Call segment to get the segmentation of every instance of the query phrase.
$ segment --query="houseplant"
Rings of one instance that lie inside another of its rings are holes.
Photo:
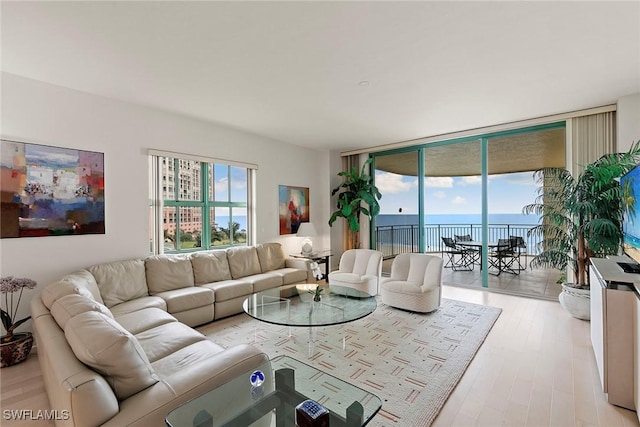
[[[367,170],[373,159],[369,158],[363,165],[360,171],[354,166],[349,170],[338,173],[338,175],[344,178],[343,182],[334,188],[331,193],[332,197],[338,193],[336,210],[332,214],[329,220],[329,226],[332,226],[339,216],[343,218],[348,222],[351,240],[351,248],[360,248],[359,232],[360,228],[360,215],[364,213],[370,220],[378,214],[380,209],[378,200],[383,196],[373,182],[373,177],[368,174]]]
[[[10,366],[25,360],[31,349],[33,342],[33,337],[30,332],[20,333],[15,333],[15,329],[30,319],[31,315],[17,321],[15,320],[22,297],[25,288],[30,289],[34,289],[38,283],[28,278],[16,278],[12,276],[0,278],[0,292],[2,296],[0,299],[0,317],[6,334],[0,337],[0,367]],[[17,292],[18,296],[14,297]]]
[[[565,168],[543,168],[533,173],[539,186],[535,202],[522,208],[525,214],[536,214],[540,216],[540,224],[528,231],[528,235],[540,237],[539,248],[540,252],[531,260],[532,267],[556,268],[563,272],[570,268],[574,275],[575,283],[563,283],[563,292],[558,296],[561,303],[575,318],[589,319],[589,296],[588,269],[590,257],[602,257],[619,253],[622,241],[622,222],[624,213],[629,211],[634,200],[628,185],[623,188],[619,182],[619,178],[635,167],[640,159],[640,140],[627,153],[615,153],[604,155],[594,162],[587,165],[582,173],[575,177]]]
[[[311,293],[315,296],[313,296],[313,301],[316,302],[320,302],[321,300],[321,294],[323,293],[324,289],[324,287],[317,285],[315,289],[315,290],[309,292]]]

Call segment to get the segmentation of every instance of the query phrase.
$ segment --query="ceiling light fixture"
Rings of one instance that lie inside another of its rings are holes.
[[[366,87],[370,85],[370,82],[365,80],[366,81],[361,81],[358,83],[360,87],[361,86]]]

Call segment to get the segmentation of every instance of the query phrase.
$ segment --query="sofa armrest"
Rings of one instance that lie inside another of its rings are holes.
[[[315,283],[315,279],[310,265],[311,265],[312,261],[308,259],[304,258],[285,258],[285,267],[290,268],[294,268],[307,271],[307,282],[311,283]]]
[[[233,379],[254,369],[269,369],[264,375],[272,375],[268,356],[255,347],[243,344],[231,347],[211,357],[204,358],[195,363],[184,367],[152,386],[121,402],[120,412],[102,427],[136,426],[140,427],[165,425],[165,417],[172,410],[186,402],[228,382]]]
[[[101,375],[93,371],[79,361],[68,344],[63,332],[50,315],[39,315],[33,319],[33,326],[37,344],[38,359],[42,370],[42,375],[49,400],[50,408],[69,415],[69,419],[59,420],[56,424],[62,426],[97,426],[107,421],[118,413],[119,407],[116,397],[111,388]],[[39,303],[32,303],[33,308]]]

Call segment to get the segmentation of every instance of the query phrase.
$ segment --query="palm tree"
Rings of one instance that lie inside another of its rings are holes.
[[[215,223],[211,226],[210,234],[211,233],[210,239],[212,244],[216,242],[216,241],[223,242],[228,237],[224,231]]]
[[[240,224],[237,222],[233,222],[230,228],[226,228],[222,227],[220,229],[223,234],[227,236],[226,237],[231,243],[231,237],[233,236],[235,242],[237,237],[239,233]]]
[[[540,238],[539,248],[541,253],[532,259],[531,266],[538,267],[555,268],[565,272],[567,267],[572,269],[579,287],[586,288],[589,258],[594,256],[601,257],[608,255],[618,254],[622,243],[622,225],[623,215],[631,210],[635,199],[628,182],[623,188],[618,179],[635,167],[640,159],[640,140],[627,153],[614,153],[605,155],[596,161],[586,166],[584,172],[575,178],[565,168],[544,168],[534,172],[534,177],[539,186],[535,203],[523,207],[523,213],[540,215],[541,223],[527,233]]]

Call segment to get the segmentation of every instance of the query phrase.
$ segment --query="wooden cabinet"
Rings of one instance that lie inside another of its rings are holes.
[[[591,259],[592,266],[590,270],[591,338],[603,392],[607,393],[609,403],[633,410],[637,407],[634,391],[639,381],[634,371],[635,354],[634,349],[637,341],[637,330],[634,321],[634,313],[638,299],[635,294],[634,281],[639,279],[640,275],[625,274],[613,259]]]

